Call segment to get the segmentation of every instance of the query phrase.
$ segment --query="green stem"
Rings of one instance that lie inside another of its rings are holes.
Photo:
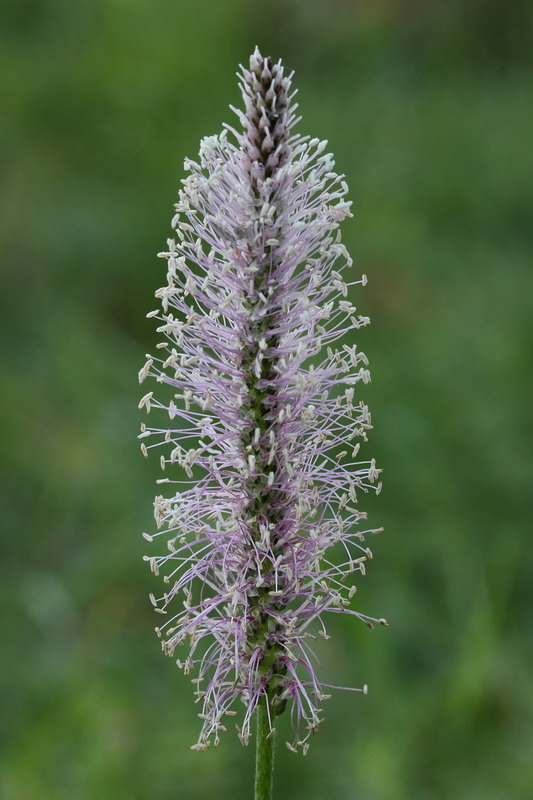
[[[256,759],[255,787],[254,800],[272,800],[273,782],[274,750],[274,732],[269,736],[270,731],[266,697],[261,699],[256,710],[257,724]]]

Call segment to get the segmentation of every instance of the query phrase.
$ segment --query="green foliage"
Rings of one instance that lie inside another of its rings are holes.
[[[344,0],[278,0],[261,5],[238,0],[80,0],[7,0],[1,12],[0,78],[5,118],[0,143],[5,163],[0,215],[3,245],[2,468],[3,547],[0,696],[2,711],[0,796],[9,800],[160,800],[247,797],[251,794],[253,758],[229,732],[220,748],[201,755],[188,750],[198,731],[190,685],[158,649],[148,595],[155,583],[142,561],[141,529],[149,529],[157,464],[142,460],[135,439],[138,426],[136,373],[154,342],[153,326],[144,319],[165,271],[154,255],[164,247],[184,156],[196,154],[199,137],[219,130],[238,94],[233,72],[255,44],[296,70],[305,132],[327,138],[350,185],[357,216],[343,227],[345,240],[370,285],[353,300],[374,322],[359,341],[370,359],[374,383],[364,389],[376,426],[367,449],[385,469],[383,494],[360,502],[386,531],[372,543],[375,557],[355,599],[362,611],[389,618],[391,628],[372,632],[348,620],[332,621],[333,640],[319,645],[321,664],[333,683],[370,686],[370,695],[336,694],[326,705],[325,722],[306,760],[278,747],[275,785],[278,797],[395,800],[527,800],[531,795],[532,712],[529,536],[532,426],[528,394],[533,343],[531,232],[533,110],[530,100],[533,7],[527,2],[348,2]]]

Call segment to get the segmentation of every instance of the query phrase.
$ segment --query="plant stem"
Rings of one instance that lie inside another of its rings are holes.
[[[270,731],[267,705],[268,701],[263,697],[258,704],[256,712],[257,722],[256,761],[255,784],[254,800],[272,800],[273,782],[274,748],[274,742],[275,732],[269,736]]]

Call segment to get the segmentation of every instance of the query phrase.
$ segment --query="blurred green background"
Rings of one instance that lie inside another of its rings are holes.
[[[376,425],[366,452],[384,466],[384,492],[364,505],[386,532],[372,541],[375,558],[357,594],[358,609],[390,619],[391,628],[373,631],[337,617],[330,623],[335,637],[319,649],[326,681],[370,686],[369,695],[338,694],[326,704],[325,720],[306,760],[279,747],[275,797],[313,800],[524,800],[533,797],[533,718],[530,514],[532,462],[531,445],[533,119],[532,4],[526,0],[450,0],[438,3],[415,0],[195,0],[4,0],[0,14],[2,292],[2,504],[0,796],[3,800],[195,800],[251,797],[253,754],[228,733],[219,749],[200,754],[189,751],[199,728],[190,684],[160,651],[147,594],[158,585],[143,562],[141,531],[151,527],[157,465],[140,456],[137,372],[154,343],[153,293],[164,281],[165,264],[154,256],[165,244],[185,156],[195,156],[201,136],[219,131],[239,99],[234,71],[256,45],[296,70],[304,133],[327,138],[350,185],[356,216],[343,225],[345,240],[370,285],[353,299],[374,323],[357,338],[372,363],[373,384],[363,389]]]

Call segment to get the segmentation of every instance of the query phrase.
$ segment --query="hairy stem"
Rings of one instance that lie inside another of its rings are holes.
[[[258,705],[256,713],[257,729],[255,782],[254,800],[272,800],[273,786],[274,746],[275,731],[270,731],[268,711],[268,698],[262,697]]]

